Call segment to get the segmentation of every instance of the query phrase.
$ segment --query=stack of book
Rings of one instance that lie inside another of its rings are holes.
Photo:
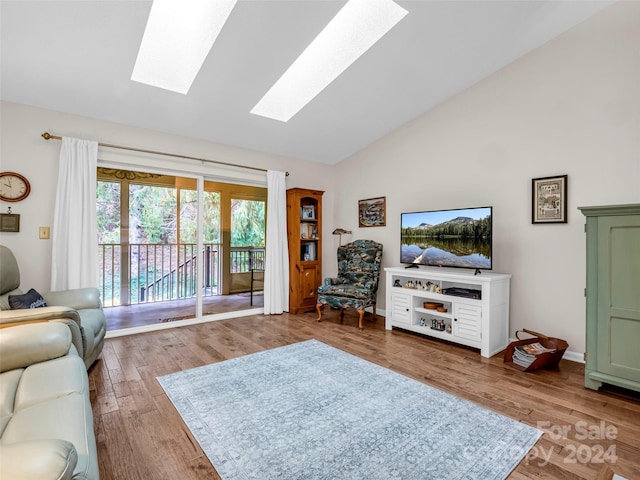
[[[557,350],[553,348],[547,348],[538,342],[530,344],[519,345],[514,348],[512,360],[515,364],[519,365],[525,368],[529,367],[541,353],[554,352]]]

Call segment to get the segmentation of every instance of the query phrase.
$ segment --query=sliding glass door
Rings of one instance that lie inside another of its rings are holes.
[[[203,181],[202,206],[199,211],[197,180],[193,178],[113,169],[98,168],[97,204],[102,298],[108,320],[108,330],[144,326],[196,317],[200,304],[203,315],[250,308],[252,291],[251,269],[264,254],[264,206],[267,189]],[[233,294],[238,298],[223,298]],[[198,243],[198,231],[202,232]]]

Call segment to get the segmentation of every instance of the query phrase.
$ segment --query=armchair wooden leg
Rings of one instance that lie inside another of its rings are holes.
[[[322,303],[317,303],[316,307],[317,313],[318,311],[318,316],[317,321],[320,322],[321,320],[323,305]]]
[[[358,310],[359,318],[359,328],[362,332],[363,328],[363,319],[365,311],[363,308],[362,310]]]

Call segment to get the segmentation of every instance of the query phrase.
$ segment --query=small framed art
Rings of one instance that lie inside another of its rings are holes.
[[[359,227],[367,227],[386,226],[386,197],[378,197],[363,200],[359,200],[358,204],[359,214]]]
[[[20,232],[20,214],[12,214],[6,213],[8,214],[0,214],[0,232]]]
[[[539,178],[532,179],[532,224],[549,223],[567,223],[567,175]]]

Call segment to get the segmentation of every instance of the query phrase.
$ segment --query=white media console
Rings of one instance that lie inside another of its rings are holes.
[[[480,349],[482,357],[490,357],[505,349],[509,342],[509,296],[511,275],[485,272],[476,275],[455,269],[426,267],[412,268],[385,268],[386,276],[386,329],[399,328]],[[443,304],[440,312],[431,305],[424,304]],[[438,291],[425,290],[427,285]],[[459,289],[455,294],[451,294],[453,289]]]

